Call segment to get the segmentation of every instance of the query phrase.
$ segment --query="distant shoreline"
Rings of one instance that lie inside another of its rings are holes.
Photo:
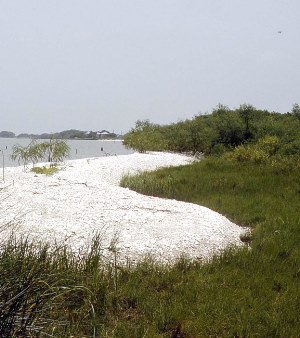
[[[22,133],[16,134],[11,131],[0,131],[0,138],[23,138],[28,139],[32,138],[41,139],[49,139],[53,138],[60,139],[79,139],[90,140],[107,139],[111,139],[113,140],[123,138],[123,133],[119,134],[107,130],[95,131],[89,130],[91,131],[86,131],[74,129],[70,129],[68,130],[64,130],[59,132],[35,134],[36,133]]]
[[[93,141],[124,141],[124,139],[116,138],[99,138],[95,139],[89,138],[63,138],[59,137],[56,139],[61,139],[71,141],[75,140],[76,141],[84,140]],[[1,137],[0,135],[0,139],[32,139],[29,137]],[[33,137],[38,140],[48,140],[52,138],[49,138]]]

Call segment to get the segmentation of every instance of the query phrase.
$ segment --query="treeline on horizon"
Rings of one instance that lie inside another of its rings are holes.
[[[124,138],[124,145],[140,152],[150,151],[163,151],[190,152],[194,154],[198,152],[208,155],[222,155],[226,150],[231,150],[242,144],[255,143],[267,135],[276,137],[279,141],[281,147],[287,154],[300,153],[300,106],[294,103],[292,111],[284,114],[257,109],[250,104],[243,104],[238,108],[233,110],[224,105],[220,104],[210,114],[202,115],[196,115],[193,119],[182,121],[168,125],[160,125],[152,123],[148,120],[141,121],[137,121],[135,125]]]
[[[103,130],[101,132],[91,131],[88,132],[80,130],[74,129],[66,130],[59,132],[53,133],[31,134],[26,133],[22,133],[18,135],[10,131],[0,131],[0,138],[22,138],[49,139],[53,138],[64,139],[90,139],[94,140],[96,139],[115,138],[119,138],[121,135],[116,134],[116,133]]]

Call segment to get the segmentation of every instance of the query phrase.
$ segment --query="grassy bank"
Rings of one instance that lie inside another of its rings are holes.
[[[297,171],[286,173],[265,165],[235,163],[218,159],[207,159],[189,166],[165,169],[152,173],[124,178],[122,184],[143,193],[188,201],[207,206],[220,212],[239,224],[250,225],[253,229],[253,235],[249,237],[251,249],[228,249],[221,257],[217,257],[209,264],[181,260],[174,266],[159,266],[148,259],[134,267],[118,265],[118,257],[109,264],[102,257],[101,241],[96,238],[89,256],[83,257],[69,253],[64,247],[51,252],[46,246],[36,247],[28,243],[11,241],[3,245],[0,254],[0,336],[43,336],[47,334],[56,337],[252,337],[298,337],[300,330],[299,314],[300,310],[299,288],[300,284],[300,245],[299,231],[300,179]]]
[[[251,226],[253,230],[250,240],[251,250],[230,254],[226,253],[224,257],[205,267],[197,267],[192,274],[198,284],[197,296],[199,291],[210,294],[211,298],[195,296],[195,308],[194,324],[197,329],[191,332],[192,336],[198,331],[204,336],[212,335],[231,336],[298,336],[300,331],[299,313],[300,309],[300,228],[300,178],[298,170],[286,171],[263,164],[233,162],[222,159],[209,158],[192,165],[158,170],[152,173],[146,173],[133,177],[123,177],[122,185],[144,194],[176,199],[200,204],[222,213],[238,224]],[[213,320],[207,322],[207,315],[201,309],[205,308],[215,314]],[[211,271],[208,279],[206,275],[207,271]],[[201,321],[204,317],[207,325]],[[215,308],[210,307],[214,302]]]

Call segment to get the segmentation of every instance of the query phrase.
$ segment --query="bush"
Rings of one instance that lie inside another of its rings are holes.
[[[37,174],[44,174],[48,176],[48,175],[52,175],[60,170],[54,166],[53,166],[49,168],[48,168],[45,166],[41,167],[34,167],[30,170],[33,172]]]
[[[259,139],[257,143],[252,145],[241,145],[235,148],[233,153],[229,155],[225,155],[224,159],[225,158],[241,162],[267,163],[269,159],[275,155],[278,151],[280,146],[280,139],[276,136],[266,136],[265,138]]]
[[[248,161],[256,163],[265,163],[268,159],[268,154],[257,146],[256,145],[252,146],[246,146],[242,145],[240,146],[235,148],[234,152],[233,153],[229,158],[239,162],[248,162]]]
[[[300,158],[296,156],[279,156],[281,155],[277,156],[271,161],[271,166],[278,171],[287,172],[298,170],[300,169]]]
[[[267,136],[263,138],[258,140],[257,145],[258,148],[262,150],[270,156],[272,156],[276,154],[279,149],[280,144],[280,140],[279,137],[275,136],[271,136],[267,135]]]
[[[288,143],[284,145],[280,148],[279,153],[284,156],[286,155],[289,156],[296,156],[300,157],[300,139],[298,139],[296,140]]]

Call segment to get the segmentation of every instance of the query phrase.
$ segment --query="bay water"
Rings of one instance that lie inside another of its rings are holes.
[[[70,148],[70,157],[67,159],[78,159],[95,157],[99,157],[111,155],[123,155],[130,154],[134,152],[132,149],[127,149],[123,144],[122,140],[67,140],[66,141]],[[0,138],[0,167],[4,166],[3,165],[3,161],[5,167],[18,166],[24,164],[17,161],[13,161],[10,157],[12,153],[12,147],[16,144],[23,146],[29,145],[31,139],[5,138]],[[42,140],[36,140],[39,142],[47,142],[50,140],[44,139]]]

